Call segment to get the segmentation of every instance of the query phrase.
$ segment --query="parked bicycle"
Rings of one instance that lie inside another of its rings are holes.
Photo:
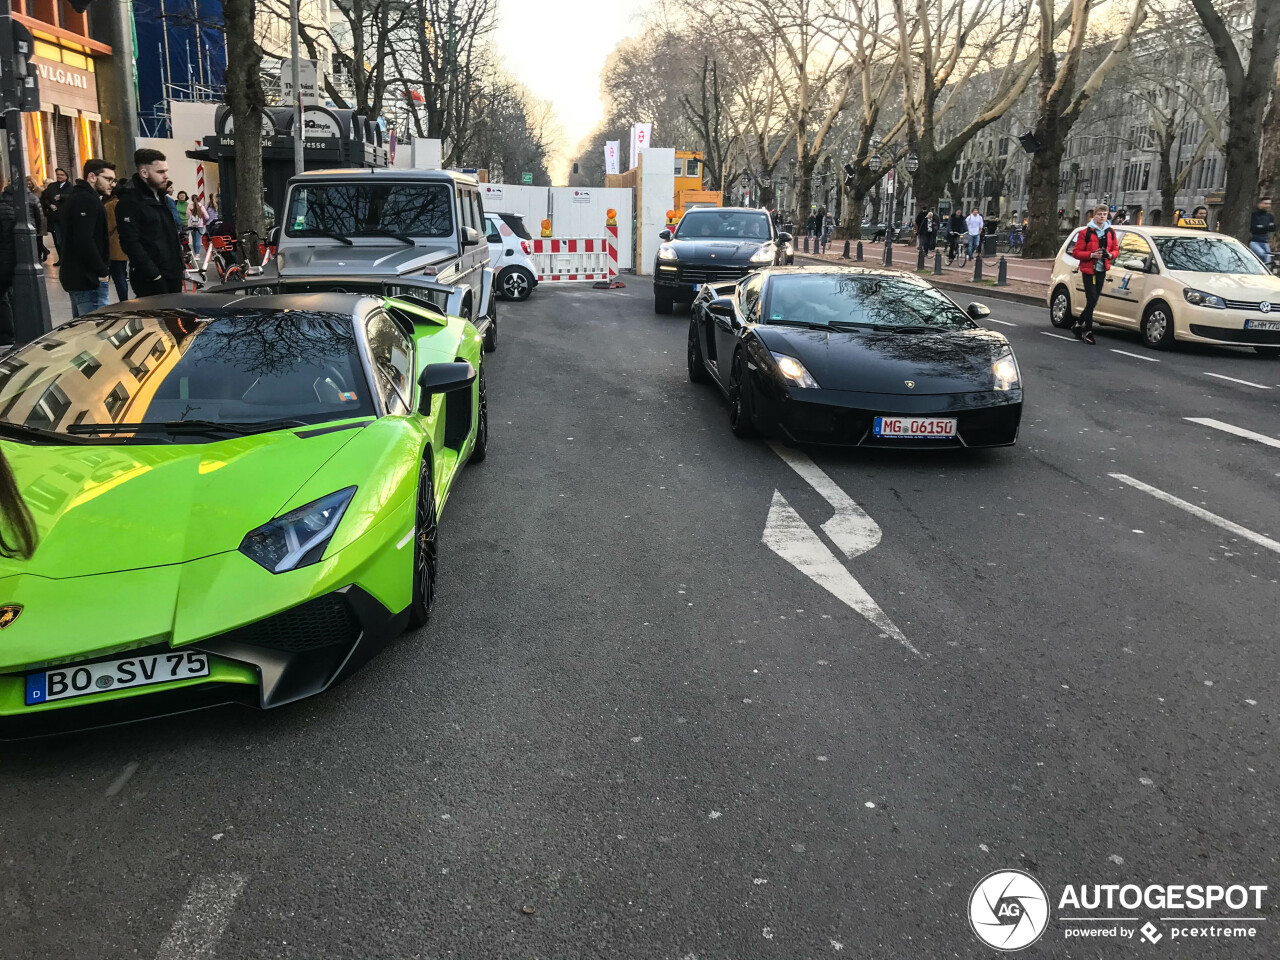
[[[187,281],[198,287],[216,283],[240,283],[248,276],[261,271],[261,266],[252,266],[248,253],[251,243],[258,239],[256,234],[244,233],[237,237],[221,234],[210,234],[206,238],[204,255],[199,262],[189,255],[185,275]],[[266,264],[274,253],[274,249],[259,241],[259,263]]]

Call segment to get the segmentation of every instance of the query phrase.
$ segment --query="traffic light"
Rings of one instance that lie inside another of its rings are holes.
[[[11,20],[13,58],[8,70],[4,70],[4,65],[0,65],[0,70],[4,75],[2,108],[9,109],[15,108],[22,112],[37,112],[40,107],[40,102],[37,71],[29,63],[34,50],[34,39],[26,26],[15,20]]]

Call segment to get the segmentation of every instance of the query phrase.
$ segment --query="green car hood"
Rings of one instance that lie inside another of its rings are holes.
[[[296,490],[361,430],[349,428],[303,438],[287,430],[210,443],[107,445],[37,445],[0,441],[39,530],[40,542],[33,558],[24,564],[0,559],[0,577],[19,572],[61,579],[179,563],[236,549],[247,532],[274,518]]]

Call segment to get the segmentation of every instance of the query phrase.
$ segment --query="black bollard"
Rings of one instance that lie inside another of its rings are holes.
[[[974,258],[974,267],[973,282],[981,282],[983,278],[982,275],[982,257],[980,251],[979,255]]]
[[[942,274],[942,255],[940,249],[935,249],[934,263],[932,272],[934,276],[938,276]]]
[[[998,269],[996,286],[1008,286],[1007,269],[1007,261],[1005,256],[1000,256],[998,263]]]
[[[884,266],[892,266],[893,260],[893,252],[891,239],[887,238],[885,243],[884,252]]]
[[[926,251],[922,245],[918,250],[918,254],[917,271],[923,271],[925,264]]]
[[[843,248],[842,259],[850,259],[850,242],[847,238],[844,243]]]
[[[803,252],[807,254],[811,251],[810,250],[809,237],[806,235],[803,241]]]
[[[856,246],[856,258],[857,262],[863,262],[864,256],[863,244],[860,239]]]

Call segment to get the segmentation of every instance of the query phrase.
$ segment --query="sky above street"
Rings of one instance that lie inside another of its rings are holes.
[[[642,29],[641,13],[651,5],[651,0],[500,0],[498,29],[494,38],[506,69],[538,99],[551,101],[565,136],[550,168],[556,182],[564,182],[564,167],[580,140],[590,134],[603,115],[603,104],[600,98],[600,74],[608,56],[621,39]]]

